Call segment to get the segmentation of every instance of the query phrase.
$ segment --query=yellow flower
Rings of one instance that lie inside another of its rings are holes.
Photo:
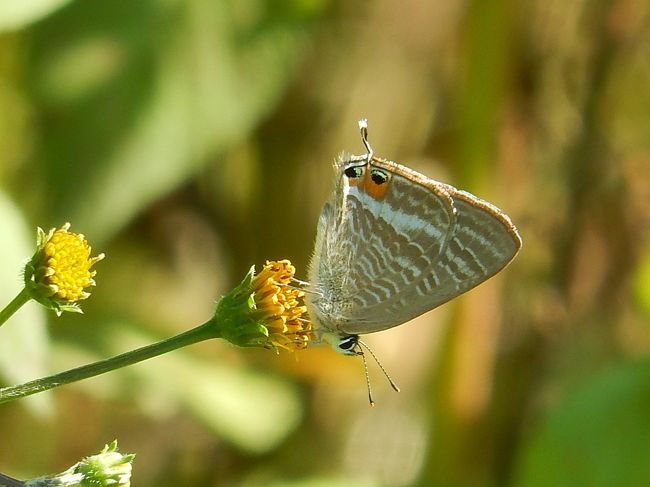
[[[255,316],[266,325],[269,340],[272,346],[293,350],[304,349],[307,345],[311,336],[311,323],[301,317],[307,308],[303,305],[304,291],[290,286],[295,273],[295,268],[288,259],[280,261],[267,261],[262,271],[252,279],[253,298],[255,302]]]
[[[69,232],[70,222],[57,229],[51,229],[47,234],[39,227],[37,241],[38,249],[25,268],[25,284],[32,298],[49,308],[55,310],[58,315],[65,311],[82,312],[76,301],[87,299],[90,295],[89,288],[95,285],[94,277],[97,273],[90,268],[105,257],[103,253],[95,257],[90,256],[91,248],[83,235]]]
[[[304,292],[292,286],[295,268],[288,259],[280,261],[267,261],[261,272],[256,276],[252,267],[241,284],[219,301],[215,315],[211,321],[218,330],[219,336],[238,346],[248,347],[281,348],[291,351],[304,349],[312,338],[312,324],[301,316],[307,311],[303,302]]]

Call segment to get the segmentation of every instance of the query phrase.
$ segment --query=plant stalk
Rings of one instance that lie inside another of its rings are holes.
[[[219,335],[213,321],[209,321],[190,330],[170,338],[103,360],[82,366],[60,373],[21,384],[0,389],[0,404],[5,403],[67,384],[103,374],[110,371],[137,363],[180,348],[212,338],[218,338]]]
[[[26,303],[31,299],[26,289],[27,288],[23,288],[19,294],[3,309],[0,312],[0,327],[19,309]]]

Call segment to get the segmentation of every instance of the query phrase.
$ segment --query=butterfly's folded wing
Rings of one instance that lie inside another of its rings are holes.
[[[440,305],[471,289],[495,274],[510,262],[521,246],[521,239],[509,218],[494,206],[467,193],[430,180],[430,186],[434,184],[445,189],[453,200],[454,218],[447,221],[448,228],[442,228],[444,219],[430,220],[428,227],[418,228],[397,225],[382,218],[385,212],[363,214],[364,223],[357,224],[369,236],[370,247],[358,246],[354,251],[352,260],[356,265],[353,279],[357,284],[347,298],[352,303],[344,320],[337,325],[342,332],[354,334],[375,332],[396,326]],[[450,235],[442,247],[430,230],[431,225],[440,227],[440,233]],[[375,255],[377,264],[373,267],[359,264],[369,259],[368,255]],[[423,200],[423,205],[431,203]]]

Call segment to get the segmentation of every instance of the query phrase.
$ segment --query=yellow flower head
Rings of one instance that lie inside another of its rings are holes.
[[[90,269],[96,262],[105,258],[103,253],[95,257],[90,256],[91,248],[83,235],[69,232],[70,224],[66,223],[58,229],[52,229],[46,234],[42,229],[38,227],[38,248],[31,260],[25,267],[25,284],[32,298],[49,308],[55,310],[58,315],[63,311],[82,312],[76,303],[91,296],[88,288],[95,285],[93,278],[97,272]]]
[[[291,351],[304,349],[312,338],[312,324],[301,317],[306,311],[303,301],[304,292],[291,285],[296,268],[287,260],[281,261],[267,261],[261,272],[255,276],[253,267],[239,286],[219,301],[213,323],[218,330],[219,336],[238,346],[271,348],[276,349],[281,348]]]
[[[300,317],[307,311],[303,303],[304,291],[290,286],[295,273],[295,268],[288,259],[281,261],[267,261],[261,272],[252,279],[253,299],[255,303],[255,316],[267,326],[269,340],[272,346],[278,346],[290,350],[305,349],[311,336],[311,324]]]

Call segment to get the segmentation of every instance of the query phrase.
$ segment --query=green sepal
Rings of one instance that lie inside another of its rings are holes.
[[[79,485],[89,487],[115,485],[123,486],[130,485],[131,463],[136,455],[132,454],[120,454],[117,450],[117,442],[115,439],[110,445],[106,445],[102,451],[98,454],[85,458],[75,466],[74,472],[82,475],[82,480]]]
[[[117,441],[115,440],[110,444],[105,446],[100,453],[85,458],[62,473],[52,476],[45,476],[23,482],[26,487],[130,487],[132,468],[131,464],[135,456],[134,454],[123,454],[117,451]]]
[[[25,266],[23,272],[25,288],[31,299],[37,302],[46,308],[55,312],[58,317],[64,312],[73,312],[83,314],[82,308],[75,302],[62,302],[54,297],[54,293],[50,287],[39,283],[36,275],[37,271],[36,263],[40,251],[37,251],[30,261]]]
[[[239,347],[268,347],[268,340],[269,332],[262,322],[254,318],[255,304],[254,295],[250,284],[255,274],[255,269],[253,265],[240,284],[229,293],[223,296],[218,302],[214,316],[211,321],[211,325],[215,328],[218,336]]]

